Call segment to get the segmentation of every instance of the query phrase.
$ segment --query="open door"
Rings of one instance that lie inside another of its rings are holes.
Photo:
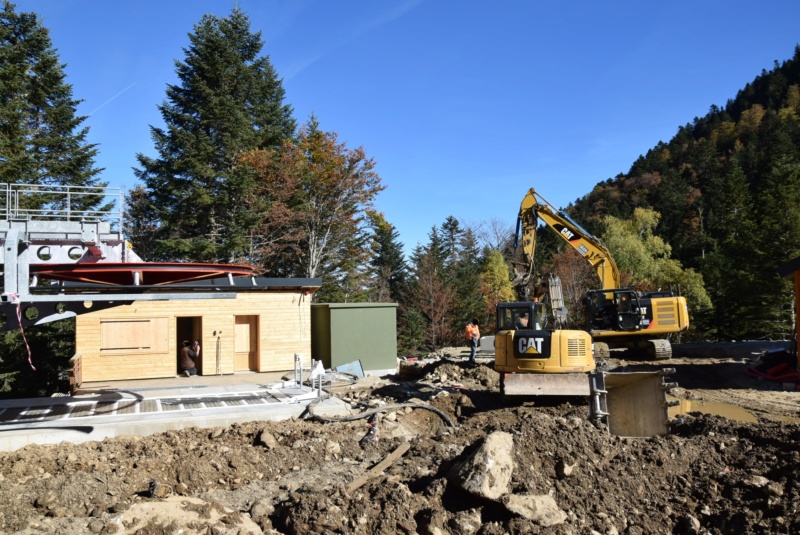
[[[202,339],[202,317],[178,317],[176,320],[176,338],[177,342],[176,353],[176,368],[178,373],[180,373],[180,355],[184,340],[191,342]],[[201,375],[202,363],[203,356],[208,349],[201,346],[201,355],[196,361],[196,367],[198,371],[198,375]]]
[[[235,316],[235,323],[234,358],[234,371],[258,371],[258,316],[252,315],[247,316]]]

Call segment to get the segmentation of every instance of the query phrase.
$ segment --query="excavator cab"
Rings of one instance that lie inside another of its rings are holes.
[[[586,303],[588,307],[586,317],[588,321],[587,330],[591,333],[602,331],[636,331],[642,328],[642,321],[644,313],[638,293],[632,289],[625,288],[621,289],[601,290],[590,290]]]

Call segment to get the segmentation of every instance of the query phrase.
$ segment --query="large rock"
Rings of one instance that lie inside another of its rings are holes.
[[[546,527],[563,523],[567,519],[567,514],[559,508],[554,498],[549,495],[512,495],[504,496],[502,502],[508,511],[523,517],[541,526]]]
[[[512,454],[513,450],[513,436],[506,432],[494,432],[487,436],[483,444],[467,458],[453,467],[448,476],[450,481],[466,492],[485,499],[496,500],[508,493],[514,466]]]

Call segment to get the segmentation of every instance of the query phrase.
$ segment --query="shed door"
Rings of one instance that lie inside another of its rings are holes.
[[[234,364],[235,371],[257,371],[257,357],[258,345],[257,341],[258,323],[258,316],[235,316]]]

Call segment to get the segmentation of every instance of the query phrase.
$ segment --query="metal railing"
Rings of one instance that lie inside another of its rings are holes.
[[[0,183],[0,217],[8,221],[15,220],[77,221],[92,222],[109,222],[113,228],[121,228],[123,221],[123,195],[122,188]]]

